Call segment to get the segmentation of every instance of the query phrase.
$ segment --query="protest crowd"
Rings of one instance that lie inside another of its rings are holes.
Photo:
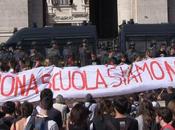
[[[88,94],[82,99],[70,101],[66,99],[60,93],[54,100],[52,90],[47,88],[41,91],[39,103],[31,103],[26,101],[22,103],[18,101],[7,101],[1,106],[0,117],[0,130],[175,130],[175,93],[174,86],[167,86],[167,89],[152,90],[148,91],[113,97],[105,98],[93,98],[94,95]],[[88,47],[87,41],[83,40],[83,43],[79,46],[78,50],[73,50],[70,45],[72,43],[68,43],[64,48],[60,49],[56,41],[52,41],[50,47],[44,50],[36,47],[36,43],[31,43],[34,45],[27,52],[19,42],[15,47],[6,47],[2,45],[0,48],[0,72],[7,72],[16,73],[42,66],[48,66],[53,65],[59,67],[75,66],[98,65],[104,64],[113,65],[131,64],[135,62],[157,57],[171,57],[175,56],[175,41],[172,39],[171,45],[167,46],[163,42],[158,48],[154,42],[146,50],[145,54],[138,54],[133,42],[130,43],[128,49],[124,55],[117,46],[113,49],[102,46],[98,48],[97,53],[94,53],[91,48]],[[80,52],[76,55],[75,51]]]
[[[15,73],[30,69],[35,68],[42,66],[47,66],[54,65],[58,67],[80,66],[93,65],[102,65],[106,64],[110,65],[114,65],[131,64],[131,63],[151,58],[162,57],[171,57],[175,56],[175,39],[172,40],[169,46],[164,42],[158,45],[154,40],[146,50],[144,54],[139,54],[139,51],[135,47],[135,43],[133,42],[130,43],[128,48],[125,53],[121,51],[118,45],[112,47],[108,44],[100,45],[97,48],[95,52],[94,50],[95,46],[89,46],[87,39],[83,39],[81,44],[79,44],[79,47],[74,47],[74,43],[69,40],[64,47],[60,47],[58,42],[53,40],[48,47],[43,46],[35,41],[31,42],[31,47],[26,49],[24,44],[20,43],[22,42],[17,43],[15,47],[5,46],[5,43],[0,44],[0,70],[3,72],[10,72]]]

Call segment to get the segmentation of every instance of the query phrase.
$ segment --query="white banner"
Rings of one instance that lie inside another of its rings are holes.
[[[4,73],[0,73],[0,102],[11,101],[9,100],[16,101],[16,100],[23,101],[27,100],[31,102],[38,101],[40,92],[45,88],[51,88],[53,92],[55,97],[60,94],[67,98],[83,98],[87,93],[91,93],[95,97],[100,97],[120,95],[149,90],[171,86],[175,86],[175,57],[170,57],[168,58],[161,58],[151,59],[139,62],[134,63],[131,70],[129,65],[113,66],[108,66],[104,65],[92,66],[92,65],[79,68],[77,67],[70,67],[60,68],[52,66],[48,67],[41,67],[18,73],[19,74]]]

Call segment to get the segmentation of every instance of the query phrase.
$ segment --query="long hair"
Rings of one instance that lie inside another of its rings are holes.
[[[102,99],[101,101],[97,102],[97,105],[95,109],[95,113],[94,117],[98,117],[101,121],[102,120],[104,119],[104,115],[105,107],[103,101],[102,103]]]
[[[87,128],[88,127],[87,124],[88,119],[89,111],[83,104],[79,103],[75,105],[72,109],[70,115],[70,122],[73,127],[83,128]]]
[[[146,99],[144,99],[141,103],[140,101],[138,115],[142,115],[143,116],[143,120],[144,128],[143,126],[144,130],[148,129],[147,130],[149,129],[147,128],[151,128],[151,124],[154,123],[155,119],[155,111],[151,102],[152,101],[150,101]]]
[[[102,99],[97,103],[96,110],[96,115],[101,115],[106,114],[111,115],[115,112],[114,108],[112,104],[112,101],[111,101],[107,99]]]
[[[60,0],[51,0],[52,5],[55,6],[56,6],[60,4],[59,1]]]
[[[167,107],[171,110],[173,116],[173,120],[172,125],[175,129],[175,99],[174,99],[169,102]]]

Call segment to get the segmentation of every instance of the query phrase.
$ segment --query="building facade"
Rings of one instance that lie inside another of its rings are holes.
[[[18,2],[19,0],[4,0],[6,1],[1,0],[0,3],[0,42],[6,41],[13,33],[13,31],[15,27],[17,28],[28,27],[28,2],[25,0],[21,0]]]
[[[1,16],[0,25],[0,43],[6,41],[13,33],[14,28],[20,29],[24,27],[34,27],[32,26],[42,27],[46,25],[48,26],[52,26],[56,24],[59,25],[81,25],[87,23],[89,20],[89,0],[1,0],[0,3],[0,18]]]
[[[43,25],[43,5],[42,7],[43,0],[0,0],[0,43],[3,42],[5,42],[12,34],[13,36],[14,29],[16,29],[18,30],[25,27],[29,27],[33,26],[34,22],[38,27],[42,27]]]
[[[13,33],[14,28],[19,29],[25,27],[31,27],[35,25],[38,27],[58,25],[80,25],[85,24],[89,22],[89,0],[0,0],[0,18],[1,16],[0,25],[0,43],[6,41]],[[123,20],[130,21],[128,20],[133,19],[135,23],[143,23],[147,24],[152,23],[175,23],[175,0],[155,0],[157,1],[151,0],[117,0],[118,14],[118,25],[120,25]]]
[[[118,0],[118,24],[120,25],[123,21],[124,20],[128,21],[131,19],[133,19],[135,23],[146,24],[153,24],[168,23],[168,13],[169,15],[168,8],[168,1],[166,0],[155,0],[157,1],[151,0]],[[170,15],[169,17],[171,17]],[[175,9],[175,6],[174,7]]]
[[[168,19],[169,23],[175,23],[175,0],[168,0]]]
[[[87,0],[54,0],[47,0],[48,14],[47,24],[50,25],[56,24],[63,25],[80,25],[89,21],[89,1]]]

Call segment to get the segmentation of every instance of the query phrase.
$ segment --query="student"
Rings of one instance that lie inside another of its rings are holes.
[[[27,123],[27,121],[30,117],[30,116],[32,113],[33,109],[33,105],[32,104],[28,102],[24,102],[21,106],[21,112],[20,110],[21,116],[17,122],[13,123],[10,130],[24,130]]]
[[[4,117],[0,119],[0,129],[5,130],[9,130],[11,126],[15,119],[14,115],[15,109],[15,103],[11,101],[8,101],[4,103],[2,107],[2,109],[5,114],[5,116]]]
[[[79,103],[75,105],[72,109],[70,115],[70,119],[69,117],[67,128],[68,126],[67,130],[90,130],[90,123],[88,117],[90,111],[85,107],[83,103]]]
[[[94,119],[92,120],[93,122],[93,126],[95,130],[120,130],[120,126],[118,121],[112,116],[113,114],[114,113],[112,104],[110,100],[102,100],[98,102],[97,105],[95,112]]]
[[[88,109],[91,113],[89,115],[89,119],[92,121],[94,117],[95,111],[97,105],[95,100],[91,94],[87,94],[85,98],[85,103],[84,104],[87,109],[88,107]]]
[[[54,108],[53,109],[53,105],[52,103],[52,107],[47,111],[48,117],[51,121],[52,120],[56,122],[60,130],[61,128],[62,130],[62,121],[61,112],[59,111]],[[35,108],[32,115],[37,115],[42,110],[41,107],[41,101],[45,98],[47,97],[48,99],[53,101],[53,94],[51,90],[47,88],[43,90],[42,89],[40,96],[40,103],[36,108],[36,110]]]
[[[48,113],[50,109],[51,109],[53,105],[53,101],[52,98],[51,98],[47,96],[41,99],[43,100],[40,100],[40,110],[36,115],[32,115],[28,122],[26,127],[25,130],[59,130],[57,123],[53,120],[49,118],[49,117]]]
[[[144,99],[143,101],[139,103],[139,108],[138,113],[136,118],[138,122],[139,130],[153,130],[153,129],[155,125],[155,112],[151,101]]]
[[[175,130],[170,123],[172,120],[172,112],[167,108],[159,108],[156,112],[156,123],[160,124],[161,128],[161,130]]]
[[[128,104],[129,106],[127,98],[123,97],[118,97],[118,98],[114,100],[114,106],[116,114],[115,116],[116,120],[118,120],[120,124],[120,130],[138,130],[138,124],[137,120],[127,115],[128,109]]]
[[[174,128],[175,128],[175,99],[173,100],[172,100],[169,102],[167,107],[169,108],[167,109],[170,109],[173,115],[172,123],[171,123]]]
[[[64,127],[66,125],[67,117],[67,115],[69,112],[70,111],[68,106],[65,102],[65,100],[63,96],[59,94],[60,95],[57,95],[56,99],[56,103],[53,104],[53,107],[57,110],[61,112],[63,123]]]

